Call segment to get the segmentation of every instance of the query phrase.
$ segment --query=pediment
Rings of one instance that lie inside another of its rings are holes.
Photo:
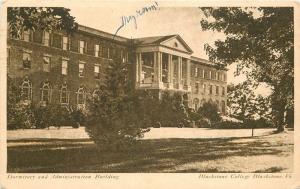
[[[166,47],[181,51],[186,53],[191,54],[194,52],[192,50],[179,35],[177,35],[173,37],[165,40],[160,43],[162,46],[166,46]]]

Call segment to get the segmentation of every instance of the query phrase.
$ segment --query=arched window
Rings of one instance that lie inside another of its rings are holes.
[[[60,103],[63,104],[68,104],[69,102],[69,93],[67,89],[67,85],[66,84],[62,85],[62,86],[60,90]]]
[[[80,87],[77,92],[77,104],[80,105],[84,105],[85,103],[85,99],[86,95],[83,87]]]
[[[30,81],[26,78],[25,78],[22,83],[21,86],[21,94],[22,100],[26,100],[30,101],[32,98],[32,86]]]
[[[197,98],[196,97],[193,101],[194,107],[196,112],[198,110],[199,106],[199,99]]]
[[[42,87],[41,90],[41,102],[44,103],[51,102],[51,91],[52,93],[51,87],[49,82],[44,82]]]
[[[100,96],[100,90],[99,89],[95,89],[92,94],[92,97],[95,98]]]

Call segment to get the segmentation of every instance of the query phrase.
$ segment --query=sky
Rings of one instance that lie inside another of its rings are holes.
[[[135,23],[133,18],[128,22],[119,30],[117,35],[130,38],[135,38],[153,36],[158,36],[175,34],[179,34],[183,39],[191,48],[194,52],[193,55],[201,58],[208,59],[208,57],[204,49],[204,45],[207,43],[213,45],[215,40],[224,39],[224,35],[220,33],[216,33],[211,31],[202,31],[200,22],[203,17],[203,14],[198,7],[173,7],[169,7],[163,4],[152,1],[148,2],[138,2],[122,5],[124,6],[117,6],[113,3],[98,6],[94,4],[88,4],[83,7],[74,7],[68,6],[71,10],[71,15],[76,17],[76,21],[80,24],[114,34],[122,24],[122,17],[126,16],[127,18],[131,15],[135,15],[136,23]],[[228,66],[227,82],[236,84],[246,79],[244,75],[238,77],[234,77],[235,65]],[[142,8],[151,6],[152,4],[156,9],[144,13],[136,18],[136,11],[142,11]],[[265,87],[259,89],[259,94],[264,93]]]

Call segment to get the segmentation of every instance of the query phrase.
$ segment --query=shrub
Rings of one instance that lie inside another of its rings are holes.
[[[270,123],[265,119],[262,119],[262,118],[258,120],[245,120],[244,122],[238,121],[227,120],[223,120],[219,122],[214,124],[213,127],[213,128],[222,129],[241,129],[264,128],[268,128],[272,127],[272,124]]]
[[[81,125],[85,123],[86,116],[82,109],[72,108],[72,106],[69,110],[69,119],[72,127],[75,128],[79,128]]]
[[[211,124],[217,123],[217,122],[221,121],[221,118],[218,112],[218,108],[217,104],[210,102],[204,102],[202,106],[199,108],[197,112],[201,117],[206,118],[211,122]]]
[[[21,129],[23,129],[34,128],[35,122],[35,118],[31,108],[30,105],[25,103],[19,102],[9,109],[8,108],[8,113],[7,126],[8,130]]]
[[[196,122],[196,126],[199,127],[208,128],[206,127],[211,127],[211,121],[207,118],[203,118],[205,117],[198,119]]]
[[[48,104],[47,106],[38,106],[38,105],[34,107],[34,115],[36,122],[36,128],[48,128],[51,126],[55,126],[59,128],[62,126],[71,124],[70,119],[69,112],[68,108],[63,106],[59,105]]]
[[[158,114],[157,118],[154,119],[158,121],[159,121],[163,127],[188,127],[190,124],[189,116],[187,106],[188,105],[184,104],[183,95],[178,93],[175,93],[171,95],[169,92],[163,92],[162,95],[161,99],[158,104],[156,109],[156,113]]]

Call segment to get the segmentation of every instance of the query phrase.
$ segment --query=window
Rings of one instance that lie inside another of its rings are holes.
[[[67,36],[63,36],[63,46],[62,44],[63,50],[69,50],[69,40]]]
[[[209,79],[212,79],[212,71],[210,69],[209,74]]]
[[[199,92],[199,83],[195,83],[195,94],[198,94]]]
[[[85,92],[83,87],[80,87],[77,92],[77,104],[80,105],[84,105],[85,103],[85,95],[86,97]]]
[[[206,94],[206,84],[202,84],[203,94]]]
[[[51,68],[50,63],[50,57],[48,56],[44,56],[43,61],[43,71],[46,72],[50,72],[50,66]]]
[[[223,81],[227,82],[226,81],[226,73],[224,73],[223,76]]]
[[[44,44],[46,46],[50,46],[50,33],[46,31],[44,31],[43,45]]]
[[[31,100],[32,94],[32,86],[30,81],[26,78],[27,79],[24,79],[21,85],[21,99],[27,101],[27,100]]]
[[[213,86],[211,85],[209,85],[209,94],[211,95],[213,90]]]
[[[86,47],[87,43],[85,41],[81,40],[79,42],[79,53],[83,54],[84,53],[86,52]]]
[[[222,87],[222,96],[225,96],[225,87]]]
[[[50,84],[49,82],[45,82],[45,84],[44,82],[41,90],[41,101],[42,103],[46,103],[51,101],[51,89]]]
[[[86,64],[82,63],[79,63],[79,77],[84,77],[84,65]]]
[[[94,75],[95,79],[100,79],[100,66],[99,65],[95,65],[94,68]]]
[[[97,43],[97,45],[95,45],[95,57],[99,57],[100,53],[100,47]]]
[[[31,53],[27,52],[23,52],[23,68],[30,69],[31,67]]]
[[[64,59],[62,61],[62,75],[67,75],[68,71],[68,60]]]
[[[24,31],[23,34],[23,40],[29,42],[30,40],[30,31]]]
[[[125,64],[125,58],[126,60],[125,54],[123,49],[120,50],[120,56],[123,64],[124,62]]]
[[[68,104],[69,102],[69,94],[67,90],[67,85],[65,84],[61,87],[60,94],[60,103],[63,104]]]
[[[200,71],[199,72],[200,78],[203,78],[204,76],[204,71],[203,73],[204,70],[203,69],[199,69]]]
[[[215,74],[214,79],[217,80],[218,78],[219,73],[216,71]]]
[[[219,95],[219,86],[216,86],[216,95]]]

